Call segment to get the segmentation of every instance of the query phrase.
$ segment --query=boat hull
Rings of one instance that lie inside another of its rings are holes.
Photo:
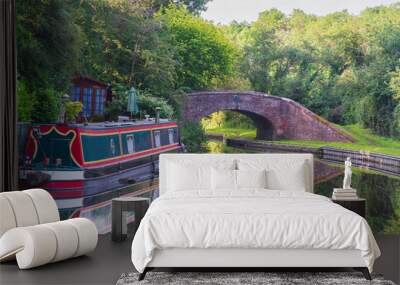
[[[62,219],[74,217],[87,217],[93,220],[98,226],[99,231],[103,232],[110,228],[111,220],[111,199],[125,195],[153,197],[153,193],[158,187],[158,162],[160,153],[180,152],[181,148],[177,124],[171,121],[165,120],[157,123],[150,121],[119,123],[96,123],[69,125],[65,124],[51,124],[33,125],[28,131],[25,155],[20,170],[20,188],[42,188],[47,190],[56,201]]]
[[[158,155],[150,158],[135,161],[134,167],[128,168],[127,164],[118,166],[116,172],[111,169],[85,170],[59,170],[61,171],[54,170],[50,171],[42,170],[23,170],[20,177],[26,177],[28,173],[32,175],[36,173],[44,173],[51,176],[51,180],[42,185],[36,187],[44,188],[52,195],[56,202],[59,209],[61,219],[67,219],[77,217],[85,217],[91,219],[96,225],[100,233],[105,233],[111,231],[111,199],[122,196],[143,196],[153,199],[157,196],[158,184],[158,174],[159,164]],[[134,220],[134,214],[128,215],[128,221]]]

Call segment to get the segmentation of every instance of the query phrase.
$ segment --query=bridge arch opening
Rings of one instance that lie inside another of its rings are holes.
[[[273,124],[266,118],[262,116],[252,112],[242,110],[232,109],[225,109],[218,111],[214,112],[202,118],[201,120],[203,127],[207,128],[226,127],[226,126],[234,128],[247,128],[250,130],[255,129],[256,135],[256,139],[267,140],[274,140],[275,136],[275,132]]]
[[[282,139],[303,140],[334,141],[353,142],[353,138],[325,120],[298,103],[289,99],[251,91],[230,91],[202,91],[189,93],[185,98],[183,108],[183,119],[190,121],[197,122],[203,117],[207,116],[212,113],[222,110],[229,110],[238,112],[243,114],[252,120],[257,130],[257,138],[272,140]]]

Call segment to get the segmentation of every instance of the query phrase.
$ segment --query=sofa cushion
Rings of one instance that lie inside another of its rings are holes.
[[[30,226],[39,224],[39,220],[35,206],[31,197],[22,191],[13,191],[9,192],[4,192],[0,195],[7,199],[13,211],[14,216],[17,227]]]
[[[16,227],[16,221],[14,213],[11,205],[8,199],[4,197],[4,196],[0,194],[0,237],[6,232],[11,229]]]
[[[4,217],[4,219],[0,219],[0,237],[8,230],[15,227],[29,226],[46,223],[59,221],[59,212],[56,203],[50,194],[46,191],[42,189],[28,189],[30,190],[5,192],[0,193],[0,217]]]
[[[91,220],[84,218],[74,218],[63,221],[69,224],[75,229],[78,236],[78,246],[75,253],[73,257],[80,256],[92,251],[96,248],[98,240],[98,232],[95,224]]]
[[[57,248],[57,240],[53,231],[49,228],[43,225],[34,225],[36,226],[20,227],[14,228],[6,232],[0,239],[0,261],[5,260],[9,260],[13,258],[16,258],[18,265],[20,269],[27,269],[43,265],[52,261],[56,254]]]
[[[29,195],[34,204],[39,221],[38,220],[39,224],[47,223],[56,222],[60,220],[59,213],[57,205],[55,201],[50,194],[50,193],[42,189],[29,189],[22,192]]]
[[[56,238],[57,244],[57,248],[54,256],[50,262],[55,262],[70,258],[74,256],[77,251],[78,243],[81,242],[78,237],[78,234],[71,226],[67,221],[62,221],[60,222],[56,222],[44,224],[41,226],[49,228],[52,231]]]

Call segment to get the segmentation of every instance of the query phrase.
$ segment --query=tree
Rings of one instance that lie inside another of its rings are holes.
[[[187,151],[191,153],[197,153],[206,152],[207,148],[206,146],[207,138],[204,130],[200,123],[188,121],[189,122],[183,122],[180,127],[181,139]]]
[[[400,78],[400,4],[368,8],[356,17],[344,11],[322,16],[309,15],[298,9],[288,16],[275,9],[263,11],[253,24],[235,22],[227,26],[217,26],[200,18],[198,14],[206,8],[208,0],[55,0],[17,0],[18,89],[18,108],[20,121],[49,122],[57,118],[61,94],[68,92],[72,75],[86,75],[112,84],[114,100],[107,109],[112,117],[125,110],[125,92],[133,86],[141,93],[141,108],[151,114],[156,105],[163,107],[163,116],[171,116],[171,108],[178,119],[185,92],[192,90],[221,89],[255,90],[293,99],[329,120],[339,124],[358,123],[382,135],[391,136],[400,135]],[[239,122],[237,116],[228,115],[225,121]]]
[[[44,123],[55,122],[58,118],[61,101],[61,93],[57,93],[54,89],[50,88],[48,89],[38,89],[37,93],[33,93],[35,99],[32,103],[32,111],[31,118],[33,122],[40,123]]]
[[[207,3],[211,0],[177,0],[171,1],[173,0],[157,0],[153,1],[152,6],[157,10],[158,10],[163,7],[166,7],[172,4],[172,5],[176,5],[176,7],[184,7],[190,12],[198,16],[201,12],[206,10],[206,7]]]
[[[17,63],[18,79],[23,89],[18,90],[22,92],[19,98],[20,106],[32,104],[31,118],[26,117],[28,113],[21,113],[20,119],[25,120],[42,121],[51,121],[57,118],[58,98],[61,94],[68,90],[70,80],[78,62],[80,47],[80,33],[79,29],[74,22],[73,12],[67,1],[59,0],[18,0],[16,5],[17,9],[17,47],[18,59]],[[53,108],[48,110],[44,108]]]
[[[396,98],[397,84],[396,71],[399,67],[400,47],[400,5],[367,9],[359,16],[353,16],[345,12],[339,12],[320,17],[308,15],[297,9],[289,17],[274,9],[261,13],[258,19],[247,30],[236,23],[232,24],[233,37],[244,41],[240,45],[243,52],[241,71],[249,80],[253,89],[273,95],[291,98],[307,107],[316,113],[336,123],[359,123],[379,134],[388,136],[399,134],[396,124],[400,107]]]
[[[222,79],[226,77],[231,73],[233,65],[235,51],[234,47],[228,39],[223,35],[222,31],[212,24],[190,14],[186,8],[175,8],[170,6],[162,11],[158,17],[162,20],[166,27],[166,31],[171,34],[172,44],[177,49],[175,60],[179,63],[176,70],[177,74],[176,87],[183,87],[196,90],[200,90],[210,87],[214,79]]]
[[[389,84],[390,88],[393,93],[394,103],[395,101],[396,106],[394,110],[393,117],[393,130],[394,134],[400,136],[400,70],[398,67],[395,72],[392,72],[391,77]]]
[[[77,23],[82,27],[84,38],[83,57],[79,69],[81,73],[91,75],[106,82],[130,85],[143,89],[150,89],[154,92],[162,93],[166,89],[170,88],[174,79],[174,68],[175,64],[172,59],[173,49],[169,43],[168,34],[165,34],[161,22],[130,10],[129,2],[123,1],[118,5],[111,5],[109,1],[101,0],[89,0],[87,1],[77,1],[75,5],[78,12]]]
[[[32,114],[33,106],[36,103],[31,99],[35,98],[29,92],[24,81],[18,81],[17,84],[17,95],[18,93],[17,102],[17,107],[18,121],[21,122],[31,122],[32,118]]]

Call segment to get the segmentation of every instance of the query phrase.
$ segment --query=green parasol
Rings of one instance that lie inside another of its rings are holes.
[[[127,111],[129,111],[131,114],[132,117],[132,114],[136,114],[139,112],[139,108],[137,102],[137,97],[138,93],[134,87],[133,87],[129,90],[128,94],[128,98]]]

